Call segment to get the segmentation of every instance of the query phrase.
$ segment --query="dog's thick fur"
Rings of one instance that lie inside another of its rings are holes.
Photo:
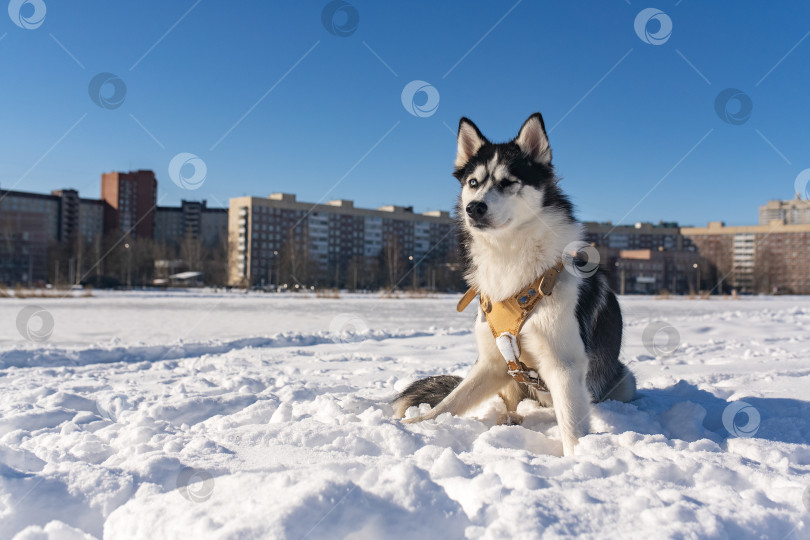
[[[635,378],[619,359],[622,335],[622,321],[619,303],[599,270],[581,272],[581,260],[573,253],[582,243],[582,225],[574,218],[572,204],[561,191],[551,161],[552,155],[541,114],[535,113],[526,120],[515,140],[497,145],[488,141],[468,118],[460,119],[454,175],[462,184],[457,209],[460,244],[469,285],[496,302],[516,294],[561,259],[567,263],[550,297],[543,298],[527,319],[520,334],[522,362],[539,373],[550,392],[539,392],[516,382],[507,372],[506,364],[479,305],[475,328],[479,357],[465,379],[449,376],[432,377],[415,382],[398,395],[393,404],[396,418],[403,418],[408,408],[426,402],[433,408],[425,415],[405,420],[415,422],[431,419],[446,412],[459,416],[497,393],[504,399],[510,419],[519,418],[515,408],[523,398],[534,398],[545,406],[553,406],[562,437],[564,455],[572,455],[579,438],[589,432],[590,403],[610,399],[629,401],[635,394]]]

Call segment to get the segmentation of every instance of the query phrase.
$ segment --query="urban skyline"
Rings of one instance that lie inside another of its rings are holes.
[[[332,199],[315,203],[301,201],[292,193],[273,193],[265,197],[230,197],[228,209],[208,207],[207,201],[182,200],[180,206],[159,206],[158,183],[153,170],[101,173],[101,200],[84,198],[74,189],[59,189],[47,194],[0,190],[0,281],[8,283],[90,283],[103,286],[169,284],[171,275],[185,273],[199,282],[240,287],[279,285],[347,287],[353,289],[398,288],[409,275],[411,287],[448,290],[462,287],[454,219],[448,211],[415,212],[412,207],[389,205],[373,209],[358,207],[352,200]],[[804,271],[810,264],[810,203],[797,197],[786,201],[769,201],[759,207],[758,225],[730,226],[716,220],[704,227],[683,226],[675,222],[620,224],[584,221],[586,258],[595,257],[616,292],[654,294],[664,290],[678,294],[697,291],[790,292],[810,294],[810,276]]]
[[[575,203],[574,211],[578,220],[582,222],[607,223],[618,226],[632,225],[636,223],[674,223],[684,227],[697,227],[719,221],[737,226],[752,225],[766,211],[764,207],[754,210],[746,209],[732,220],[721,219],[714,215],[708,215],[704,221],[689,222],[676,216],[660,216],[647,220],[630,220],[623,222],[615,222],[611,220],[601,220],[583,214]],[[810,191],[805,194],[796,192],[786,197],[775,196],[759,202],[760,206],[774,204],[773,208],[798,203],[798,207],[806,206],[810,209]],[[163,194],[159,190],[156,206],[170,206],[170,202],[178,206],[182,201],[207,200],[204,194],[191,190],[181,190],[176,201],[168,196],[168,190],[164,190]],[[429,204],[424,207],[410,205],[403,201],[387,200],[375,208],[391,205],[413,208],[416,213],[439,211],[454,212],[455,198],[445,205]],[[289,191],[268,187],[267,193],[233,195],[227,196],[225,202],[216,197],[208,203],[208,208],[228,210],[230,199],[241,196],[261,197]],[[44,192],[32,191],[32,193],[46,194],[63,189],[76,191],[85,199],[102,199],[100,183],[98,187],[82,191],[72,187],[52,187]],[[350,200],[357,203],[357,199],[340,192],[330,192],[328,198],[324,197],[307,203],[313,205],[322,204],[330,200]],[[0,183],[0,190],[17,191],[27,191],[22,189],[10,187]],[[129,168],[130,173],[142,170],[154,171],[143,168]],[[162,184],[158,180],[158,186],[172,183],[168,181]],[[299,192],[292,190],[296,196],[300,196]],[[159,175],[155,173],[155,179],[159,179]],[[810,171],[807,175],[810,180]]]

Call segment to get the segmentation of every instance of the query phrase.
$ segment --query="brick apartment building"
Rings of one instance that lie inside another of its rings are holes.
[[[455,256],[456,243],[453,221],[448,212],[436,211],[417,214],[409,207],[385,206],[374,210],[355,207],[351,200],[335,200],[321,205],[297,201],[294,194],[276,193],[267,198],[245,197],[231,199],[229,217],[229,284],[234,285],[284,283],[304,285],[325,284],[355,287],[369,286],[372,272],[384,277],[382,284],[395,285],[410,268],[417,271],[409,275],[406,287],[415,283],[431,287],[436,281],[436,273],[446,270],[448,262]]]
[[[614,291],[621,294],[654,294],[666,290],[675,294],[693,293],[698,287],[700,257],[693,241],[683,235],[677,223],[637,223],[633,225],[614,225],[610,223],[585,222],[585,241],[596,247],[600,258],[600,266],[606,273],[609,282]]]
[[[227,209],[208,208],[206,202],[183,201],[180,207],[155,207],[157,183],[154,172],[142,170],[128,173],[115,172],[101,174],[101,199],[83,199],[75,189],[64,189],[45,194],[0,189],[0,285],[32,285],[58,279],[73,283],[103,255],[102,241],[105,236],[113,237],[128,234],[135,239],[153,239],[160,243],[177,246],[185,236],[201,239],[205,246],[214,246],[227,237]]]
[[[725,291],[732,288],[744,293],[773,293],[810,294],[810,224],[787,224],[778,218],[767,225],[741,226],[726,226],[721,222],[710,222],[706,228],[682,228],[684,235],[689,237],[699,248],[702,258],[709,263],[702,277],[710,283],[712,288],[718,291]]]
[[[119,231],[134,238],[154,238],[155,212],[157,197],[157,182],[154,172],[146,170],[139,170],[130,173],[117,172],[103,173],[101,180],[101,199],[105,202],[104,227],[105,231]]]
[[[609,250],[608,255],[608,266],[613,266],[609,279],[612,288],[619,294],[656,294],[665,290],[674,294],[694,293],[703,288],[700,279],[700,256],[696,250],[635,249],[637,250]]]

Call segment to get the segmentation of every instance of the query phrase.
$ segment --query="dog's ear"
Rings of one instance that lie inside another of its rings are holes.
[[[459,169],[463,168],[469,161],[487,141],[472,121],[465,117],[462,117],[459,124],[457,139],[457,154],[455,162],[455,167]]]
[[[541,113],[534,113],[523,124],[518,135],[514,141],[522,151],[535,162],[547,165],[551,162],[552,154]]]

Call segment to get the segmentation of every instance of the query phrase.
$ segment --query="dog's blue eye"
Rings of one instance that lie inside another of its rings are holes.
[[[470,187],[476,187],[478,184],[478,180],[474,178],[471,178],[468,183]]]

